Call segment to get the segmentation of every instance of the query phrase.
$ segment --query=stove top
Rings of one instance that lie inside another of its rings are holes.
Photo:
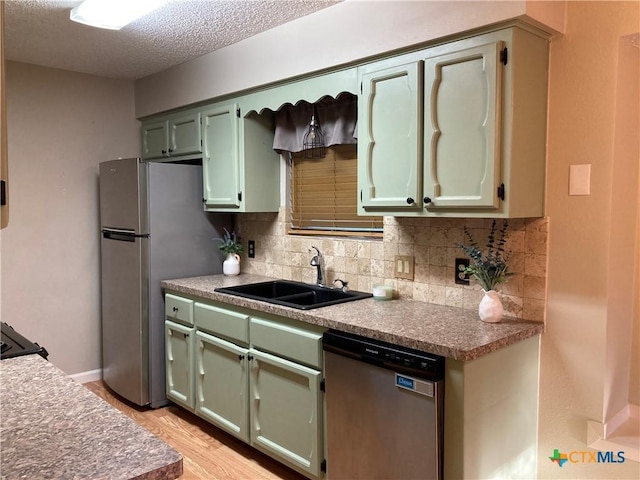
[[[30,341],[18,333],[10,326],[4,322],[0,322],[1,337],[0,344],[0,359],[11,358],[31,354],[38,354],[47,360],[48,354],[45,348],[40,346],[36,343]]]

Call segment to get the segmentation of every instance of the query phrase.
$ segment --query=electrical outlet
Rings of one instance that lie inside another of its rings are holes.
[[[469,274],[464,273],[465,268],[469,266],[469,259],[465,258],[455,258],[455,283],[463,285],[469,285]]]
[[[249,240],[248,243],[248,247],[247,252],[248,258],[255,258],[255,241],[253,240]]]
[[[406,256],[396,255],[394,259],[394,277],[399,278],[413,280],[414,276],[414,256]]]

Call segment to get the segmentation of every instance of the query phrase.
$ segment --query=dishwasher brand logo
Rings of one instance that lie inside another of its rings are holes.
[[[396,375],[396,384],[397,386],[409,389],[414,390],[415,388],[414,380],[412,378],[406,377],[400,375]]]
[[[572,463],[625,463],[624,451],[615,452],[611,451],[604,452],[600,451],[572,451],[568,453],[561,453],[558,449],[554,449],[554,455],[548,458],[553,462],[556,462],[559,467],[563,467],[567,462]]]

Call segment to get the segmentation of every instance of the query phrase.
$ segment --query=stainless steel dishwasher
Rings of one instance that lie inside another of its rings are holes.
[[[383,479],[387,480],[442,479],[444,358],[351,334],[330,330],[323,335],[325,370],[327,449],[327,480]]]

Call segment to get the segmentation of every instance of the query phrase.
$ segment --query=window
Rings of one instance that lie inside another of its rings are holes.
[[[323,97],[314,104],[301,100],[294,105],[285,103],[276,113],[276,125],[273,148],[290,158],[291,187],[291,224],[289,233],[316,235],[333,235],[382,237],[383,217],[357,216],[357,152],[356,135],[357,113],[357,96],[343,91],[335,99],[329,96]],[[308,130],[312,116],[321,127],[327,154],[322,158],[304,158],[304,138]]]
[[[357,216],[357,145],[335,145],[328,147],[324,158],[303,158],[302,152],[291,154],[291,227],[289,233],[321,235],[365,236],[382,237],[383,220],[381,216]]]

